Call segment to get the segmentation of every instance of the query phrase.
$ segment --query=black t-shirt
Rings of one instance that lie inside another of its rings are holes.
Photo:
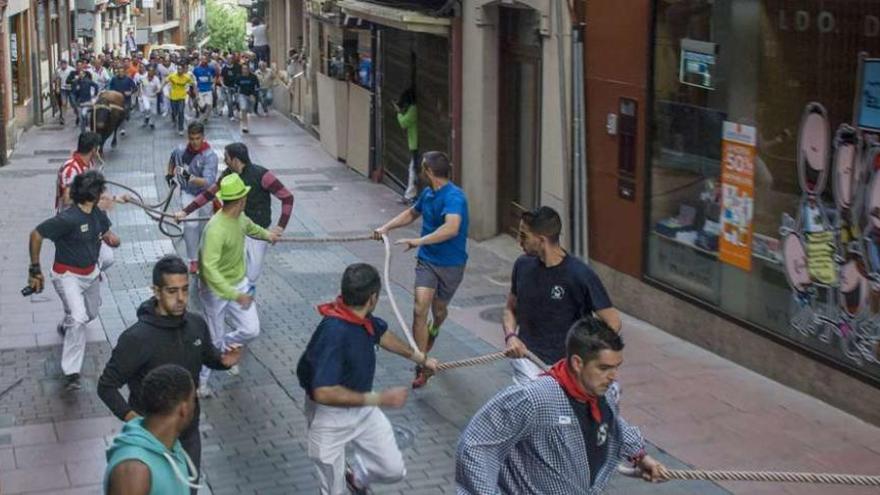
[[[376,360],[376,347],[387,329],[387,323],[382,319],[370,316],[375,333],[371,337],[364,327],[329,316],[323,319],[312,336],[297,366],[297,374],[300,384],[311,398],[314,389],[339,385],[354,391],[365,393],[372,391]]]
[[[89,215],[82,211],[78,205],[74,205],[37,226],[36,230],[41,236],[54,242],[56,248],[55,253],[55,262],[79,268],[87,268],[96,264],[98,260],[101,238],[110,228],[112,224],[105,212],[95,206]]]
[[[547,363],[554,363],[565,356],[565,339],[568,331],[573,323],[595,311],[609,308],[613,305],[603,285],[593,270],[580,260],[567,254],[561,263],[548,269],[536,256],[522,255],[513,267],[511,293],[517,298],[516,315],[519,328],[519,337],[528,348]]]
[[[248,96],[252,96],[256,95],[257,90],[259,87],[259,80],[253,73],[246,75],[240,75],[235,82],[240,94]]]
[[[237,80],[240,75],[241,71],[241,66],[237,64],[225,66],[221,71],[221,77],[223,85],[227,87],[235,87]]]
[[[588,405],[578,401],[566,394],[570,404],[574,410],[583,435],[589,463],[591,480],[591,487],[595,482],[595,476],[606,462],[608,453],[608,438],[612,435],[614,426],[612,412],[604,397],[599,398],[602,421],[598,423],[593,419]]]

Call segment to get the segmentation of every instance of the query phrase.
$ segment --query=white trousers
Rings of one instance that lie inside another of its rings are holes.
[[[157,97],[150,97],[146,95],[141,95],[140,100],[141,110],[146,114],[145,117],[148,117],[152,115],[156,115],[159,111]]]
[[[198,98],[197,103],[200,108],[205,107],[207,112],[211,111],[213,107],[213,94],[210,90],[206,92],[198,92]]]
[[[366,471],[364,479],[358,480],[364,483],[396,483],[406,476],[406,468],[389,420],[378,407],[358,407],[348,408],[325,406],[317,403],[307,398],[304,410],[307,422],[308,456],[316,466],[322,495],[339,495],[346,492],[345,476],[345,450],[348,443],[352,444],[354,454],[360,458]]]
[[[251,284],[255,285],[261,274],[264,257],[269,245],[267,241],[246,237],[245,242],[246,266],[246,275]]]
[[[511,365],[513,369],[513,382],[519,385],[524,385],[538,378],[544,371],[530,360],[526,358],[521,358],[512,360],[511,361]]]
[[[110,246],[101,241],[99,253],[98,266],[99,270],[103,272],[110,268],[114,263],[114,251]]]
[[[214,346],[221,350],[226,350],[231,344],[245,344],[258,336],[260,332],[260,324],[255,301],[245,310],[238,302],[224,299],[215,294],[204,281],[199,280],[199,296],[203,306],[204,315],[209,328]],[[241,293],[246,293],[251,284],[246,276],[236,286],[236,290]],[[206,384],[210,376],[210,368],[203,367],[200,374],[200,383]],[[225,333],[227,320],[232,328],[231,332]]]
[[[68,375],[81,372],[86,344],[86,332],[88,324],[97,317],[100,304],[100,293],[99,270],[95,269],[91,275],[83,276],[68,272],[63,274],[51,273],[52,283],[62,302],[65,314],[62,325],[65,332],[62,352],[61,367],[64,374]]]
[[[188,261],[194,261],[198,259],[198,255],[200,244],[200,238],[206,224],[205,220],[198,222],[183,222],[183,235]],[[210,201],[201,208],[195,211],[189,218],[201,218],[205,219],[210,218],[212,211],[212,203]],[[180,196],[181,210],[192,202],[197,197],[182,190],[181,189]]]

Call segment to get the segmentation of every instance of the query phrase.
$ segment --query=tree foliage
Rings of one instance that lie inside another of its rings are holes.
[[[213,49],[224,51],[243,51],[246,47],[246,25],[247,13],[245,9],[232,3],[215,0],[208,0],[206,8],[207,26],[210,38],[206,45]]]

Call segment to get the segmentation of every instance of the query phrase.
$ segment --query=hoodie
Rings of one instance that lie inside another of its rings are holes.
[[[195,481],[199,477],[191,460],[183,449],[179,440],[175,440],[171,451],[143,426],[143,418],[137,418],[125,424],[120,434],[114,438],[113,442],[106,452],[107,466],[104,478],[104,494],[108,491],[110,475],[117,465],[128,460],[136,460],[142,462],[149,468],[151,475],[150,495],[188,495],[191,488],[195,488]]]
[[[156,314],[156,298],[151,298],[140,305],[137,312],[138,322],[122,333],[98,382],[98,395],[116,416],[122,419],[132,410],[140,414],[142,410],[140,406],[141,382],[148,372],[164,364],[176,364],[188,370],[197,385],[200,370],[203,365],[213,369],[227,369],[221,362],[221,352],[214,346],[206,323],[198,314],[187,312],[182,317],[164,316]],[[127,401],[118,390],[127,384],[131,395]],[[194,420],[192,427],[197,427],[198,420]]]

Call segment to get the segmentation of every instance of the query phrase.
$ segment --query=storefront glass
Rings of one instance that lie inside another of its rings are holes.
[[[880,380],[880,254],[873,264],[872,213],[876,213],[880,233],[880,179],[876,180],[877,209],[871,201],[874,172],[874,133],[841,126],[854,123],[854,108],[880,109],[880,63],[876,86],[857,91],[860,51],[880,58],[880,0],[842,1],[802,0],[659,0],[656,6],[652,124],[649,157],[651,179],[647,271],[648,277],[700,299],[724,312],[793,340],[861,373]]]

